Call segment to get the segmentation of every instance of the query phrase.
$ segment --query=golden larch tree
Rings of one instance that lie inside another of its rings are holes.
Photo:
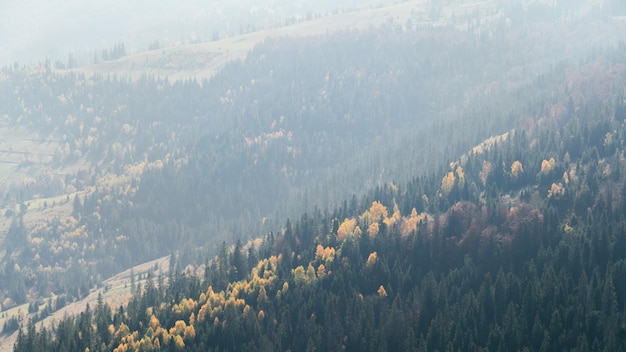
[[[348,237],[353,235],[354,234],[354,230],[356,226],[356,219],[352,218],[350,219],[345,219],[341,224],[338,229],[337,234],[337,239],[338,241],[342,241]]]
[[[326,274],[326,270],[324,264],[320,264],[317,269],[317,277],[319,278],[323,278]]]
[[[399,208],[397,204],[394,199],[394,202],[393,213],[391,217],[387,217],[382,221],[389,227],[390,227],[402,218]]]
[[[372,223],[371,223],[367,230],[369,237],[373,239],[378,235],[379,231],[379,224],[376,222]]]
[[[552,183],[551,187],[548,191],[548,198],[554,199],[557,200],[564,196],[565,194],[565,189],[561,183]]]
[[[448,195],[450,193],[454,186],[456,179],[454,173],[455,172],[450,171],[442,178],[441,185],[441,189],[444,195]]]
[[[362,232],[361,228],[357,225],[354,230],[353,232],[353,236],[357,239],[362,235]]]
[[[463,187],[465,184],[465,177],[463,168],[459,165],[458,167],[457,165],[456,171],[455,169],[458,179],[458,183],[459,187]]]
[[[183,335],[184,332],[187,325],[184,320],[177,320],[175,323],[174,327],[170,328],[169,332],[170,334],[171,335]]]
[[[189,325],[185,327],[184,334],[183,333],[184,340],[189,341],[195,339],[196,334],[195,329],[193,325]]]
[[[368,257],[366,264],[366,267],[370,270],[377,261],[377,252],[372,252]]]
[[[519,177],[524,171],[522,163],[519,161],[517,160],[513,162],[511,166],[511,174],[514,180],[517,180]]]
[[[174,344],[177,350],[182,350],[185,348],[185,344],[182,337],[178,335],[177,335],[175,336],[174,337]]]
[[[388,212],[387,208],[378,201],[374,201],[371,206],[369,210],[370,220],[370,222],[379,222],[381,221],[388,216]]]
[[[311,283],[315,281],[317,277],[315,268],[310,264],[309,264],[307,268],[306,275],[306,283]]]
[[[387,297],[387,293],[383,285],[380,285],[379,290],[378,288],[377,292],[380,298],[382,298]]]
[[[489,161],[485,160],[484,162],[483,160],[483,166],[481,171],[479,174],[479,176],[484,186],[486,186],[488,178],[492,171],[492,165]]]
[[[546,175],[551,172],[554,168],[555,164],[556,163],[554,158],[553,157],[548,160],[543,160],[541,165],[541,169],[540,173],[544,175]]]

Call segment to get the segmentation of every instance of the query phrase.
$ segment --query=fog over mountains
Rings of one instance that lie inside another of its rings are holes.
[[[175,45],[204,42],[236,35],[252,31],[280,27],[288,23],[327,14],[385,5],[392,2],[380,1],[363,1],[353,0],[308,2],[304,1],[251,1],[247,0],[227,1],[206,1],[192,0],[188,1],[160,0],[151,1],[95,0],[75,0],[56,2],[41,0],[5,0],[0,5],[0,45],[3,49],[0,55],[0,64],[29,63],[49,59],[54,62],[60,60],[65,63],[71,53],[83,64],[92,63],[95,54],[123,42],[129,52],[145,51],[157,41],[164,47]]]
[[[549,350],[596,351],[626,349],[626,57],[626,3],[620,0],[472,0],[236,2],[79,0],[56,4],[44,1],[3,1],[0,6],[0,351],[152,351],[165,350],[214,351],[315,351]]]

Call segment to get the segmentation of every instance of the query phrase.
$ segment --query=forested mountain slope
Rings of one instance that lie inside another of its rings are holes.
[[[246,61],[232,63],[210,80],[172,82],[147,76],[135,81],[124,78],[59,74],[48,66],[4,68],[1,81],[3,125],[9,131],[17,126],[52,143],[44,163],[29,151],[13,168],[41,170],[3,187],[7,229],[3,247],[2,302],[7,308],[39,297],[66,294],[70,301],[80,297],[107,277],[136,264],[181,250],[184,264],[214,254],[222,241],[249,237],[277,226],[277,221],[317,205],[323,209],[388,179],[404,182],[412,175],[432,172],[489,135],[500,134],[514,126],[519,117],[513,113],[557,86],[569,64],[561,58],[583,52],[583,44],[569,46],[563,51],[551,51],[566,37],[590,38],[581,28],[548,24],[542,41],[521,34],[536,27],[524,27],[488,37],[451,28],[415,31],[387,25],[380,28],[295,39],[267,40],[248,55]],[[64,208],[60,216],[38,217],[46,208]],[[599,30],[610,27],[598,21]]]
[[[497,16],[482,6],[496,6],[495,2],[480,2],[479,10],[455,0],[431,16],[453,19],[454,9],[467,9],[457,25],[415,26],[390,19],[380,27],[328,33],[309,37],[266,39],[240,61],[232,62],[208,79],[169,80],[147,75],[137,78],[59,72],[50,64],[5,67],[0,73],[0,130],[8,137],[0,150],[3,217],[0,221],[0,320],[5,335],[49,316],[63,306],[99,292],[108,297],[133,291],[126,287],[109,287],[104,280],[135,265],[173,254],[171,289],[156,283],[163,303],[162,327],[171,328],[170,304],[185,297],[197,300],[210,284],[217,293],[239,280],[253,281],[252,269],[261,261],[274,263],[278,285],[297,287],[294,274],[313,279],[333,272],[325,293],[332,304],[345,291],[376,303],[369,294],[378,290],[407,304],[408,289],[417,287],[430,270],[438,284],[469,258],[479,270],[473,287],[476,295],[485,275],[500,267],[523,280],[521,269],[540,249],[556,251],[563,232],[587,240],[587,230],[610,203],[613,224],[618,224],[621,195],[621,137],[624,81],[623,22],[595,5],[560,5],[548,12],[533,12],[535,4],[518,11],[510,2],[503,2]],[[386,265],[378,284],[363,284],[370,272],[357,261],[375,252]],[[301,350],[292,329],[285,340],[272,332],[278,325],[250,334]],[[195,267],[222,251],[202,278],[176,273],[176,267]],[[238,238],[243,243],[266,232],[265,245],[238,245],[233,255],[226,252]],[[114,348],[121,340],[88,340],[92,348]],[[320,341],[333,341],[314,320],[318,334],[310,342],[321,349]],[[124,324],[144,335],[147,324],[136,317]],[[417,338],[427,342],[425,321],[412,327]],[[381,339],[351,346],[380,348]],[[98,311],[109,329],[104,297]],[[271,299],[282,287],[267,285],[265,290]],[[115,332],[127,315],[119,314],[112,327]],[[429,251],[407,256],[404,247]],[[313,259],[318,245],[322,246],[324,259]],[[260,301],[250,307],[259,319]],[[294,330],[297,320],[281,320]],[[526,243],[518,233],[533,232]],[[245,303],[258,293],[250,288]],[[284,226],[286,218],[303,220]],[[486,346],[484,335],[475,344]],[[66,327],[75,332],[69,316]],[[591,285],[605,281],[601,275]],[[137,282],[147,279],[143,271]],[[349,247],[362,242],[362,249]],[[160,345],[170,340],[160,336]]]
[[[126,307],[112,308],[102,301],[79,315],[62,319],[54,330],[36,330],[33,323],[19,335],[15,350],[149,350],[321,350],[377,351],[488,350],[570,350],[591,351],[626,349],[626,196],[626,103],[624,95],[625,45],[599,59],[568,70],[567,83],[554,90],[552,95],[520,111],[526,118],[525,125],[477,146],[443,172],[417,178],[405,184],[376,187],[365,197],[353,200],[331,212],[315,210],[254,242],[223,250],[198,271],[174,269],[166,280],[154,278],[141,287]],[[586,89],[602,94],[588,95]]]

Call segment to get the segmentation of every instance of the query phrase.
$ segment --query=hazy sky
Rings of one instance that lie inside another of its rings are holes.
[[[325,12],[339,8],[364,7],[375,2],[370,0],[303,0],[299,1],[271,0],[88,0],[50,1],[46,0],[0,0],[0,67],[14,62],[25,63],[47,59],[66,61],[70,52],[81,59],[91,61],[95,52],[112,47],[117,43],[124,42],[129,51],[145,50],[150,42],[157,40],[163,45],[172,45],[188,42],[210,40],[216,31],[221,37],[239,34],[241,30],[250,25],[260,28],[274,27],[282,23],[288,16],[304,16],[310,12]],[[378,0],[377,4],[391,3],[391,0]]]
[[[100,50],[122,41],[134,42],[154,24],[188,17],[189,11],[185,14],[185,7],[178,5],[172,0],[135,1],[115,0],[102,1],[94,0],[47,1],[37,0],[4,0],[0,5],[0,46],[4,49],[0,53],[0,63],[4,64],[16,61],[42,60],[46,57],[59,58],[66,58],[69,52],[85,53],[91,51]]]

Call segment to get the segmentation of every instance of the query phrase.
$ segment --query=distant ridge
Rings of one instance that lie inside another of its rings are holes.
[[[90,75],[116,75],[136,79],[145,74],[161,77],[166,77],[173,81],[191,78],[200,80],[210,78],[229,62],[244,59],[249,51],[266,39],[288,36],[309,36],[351,30],[360,30],[383,25],[387,22],[404,27],[409,19],[412,26],[422,27],[429,26],[444,26],[450,24],[449,17],[472,11],[479,11],[484,14],[497,7],[497,2],[490,0],[468,5],[454,5],[443,8],[435,21],[430,18],[430,6],[426,0],[414,0],[375,9],[361,10],[347,13],[332,15],[283,27],[247,33],[216,41],[198,44],[190,44],[164,48],[132,54],[116,60],[102,62],[92,65],[66,70],[59,70],[59,72],[74,72]],[[492,11],[496,13],[486,17],[494,20],[501,16],[500,12]],[[457,28],[464,25],[456,23]],[[483,21],[487,24],[493,21]]]

